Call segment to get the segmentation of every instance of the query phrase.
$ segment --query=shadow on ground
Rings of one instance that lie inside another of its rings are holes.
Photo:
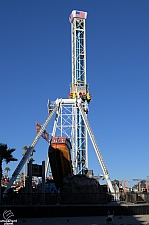
[[[31,205],[2,205],[0,209],[1,219],[2,220],[4,219],[4,215],[6,211],[12,212],[14,216],[10,218],[17,221],[18,224],[29,224],[27,225],[34,224],[45,224],[56,225],[61,224],[61,225],[65,224],[70,225],[101,225],[99,224],[106,225],[111,225],[110,221],[107,221],[109,215],[113,215],[113,224],[116,225],[149,225],[149,204],[139,204],[135,205],[131,204],[127,205],[125,204],[111,203],[104,205],[69,205]]]

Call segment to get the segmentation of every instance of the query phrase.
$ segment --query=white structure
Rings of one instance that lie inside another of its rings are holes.
[[[23,157],[13,174],[11,179],[4,193],[9,189],[29,157],[32,150],[35,146],[42,135],[51,119],[55,113],[55,118],[53,127],[52,136],[65,136],[71,140],[72,148],[72,158],[73,174],[84,174],[88,168],[88,134],[92,143],[101,167],[108,186],[110,191],[114,193],[114,190],[110,180],[109,175],[102,157],[97,143],[94,136],[87,118],[88,108],[88,104],[91,100],[91,96],[88,90],[88,86],[86,82],[86,45],[85,24],[85,20],[87,17],[87,13],[75,10],[73,10],[69,18],[71,24],[72,44],[72,83],[70,89],[70,93],[68,99],[58,99],[54,102],[50,103],[48,100],[48,109],[49,115],[46,120],[44,124],[40,127],[39,131],[28,149],[27,153]],[[48,167],[49,161],[47,156],[45,168],[45,174]]]

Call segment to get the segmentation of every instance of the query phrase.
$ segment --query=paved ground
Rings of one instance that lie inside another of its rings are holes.
[[[95,217],[67,217],[49,218],[24,218],[26,219],[21,218],[17,220],[18,222],[13,224],[25,225],[66,225],[107,225],[106,221],[107,217],[105,216],[97,216]],[[149,215],[137,215],[133,216],[123,216],[121,219],[120,216],[114,216],[113,220],[113,224],[116,225],[149,225]]]

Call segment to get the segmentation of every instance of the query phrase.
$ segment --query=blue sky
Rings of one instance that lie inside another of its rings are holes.
[[[123,179],[146,178],[149,174],[148,166],[149,160],[149,12],[149,0],[134,0],[128,1],[120,0],[106,1],[96,0],[92,1],[86,0],[65,1],[55,0],[21,0],[4,0],[0,2],[0,28],[1,32],[0,39],[0,100],[1,104],[0,115],[0,143],[7,143],[10,148],[16,148],[14,155],[19,161],[8,164],[12,173],[21,159],[23,151],[22,148],[25,145],[29,146],[35,137],[35,121],[44,122],[47,116],[47,99],[54,101],[58,98],[67,98],[71,81],[71,27],[68,19],[71,11],[75,9],[88,12],[86,23],[87,55],[87,81],[93,98],[89,106],[89,113],[88,118],[110,175],[111,180],[117,179],[121,180]],[[41,138],[35,148],[37,152],[34,154],[35,162],[40,164],[46,157],[48,144]],[[95,175],[102,174],[102,172],[91,143],[89,141],[89,169],[93,169]],[[52,123],[47,128],[48,133],[52,131]]]

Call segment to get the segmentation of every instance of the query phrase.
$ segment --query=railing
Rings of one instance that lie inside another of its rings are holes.
[[[133,193],[129,192],[125,193],[116,193],[112,194],[108,193],[69,193],[65,194],[51,193],[36,193],[38,192],[32,193],[20,193],[13,192],[11,193],[5,194],[2,200],[2,204],[5,205],[54,205],[58,204],[62,205],[79,204],[106,204],[114,202],[135,203],[149,203],[149,192],[147,193]]]
[[[125,196],[125,200],[126,202],[137,203],[149,203],[149,192],[140,192],[134,193],[136,192],[132,193],[134,192],[127,192]]]
[[[68,204],[106,204],[112,202],[110,201],[115,201],[115,200],[111,194],[105,193],[100,193],[96,194],[94,193],[90,193],[80,194],[82,193],[64,194],[38,193],[14,193],[16,192],[9,194],[5,194],[3,198],[2,203],[4,205],[29,205],[27,204],[34,205],[42,205],[40,204],[50,205],[63,204],[61,205]]]

